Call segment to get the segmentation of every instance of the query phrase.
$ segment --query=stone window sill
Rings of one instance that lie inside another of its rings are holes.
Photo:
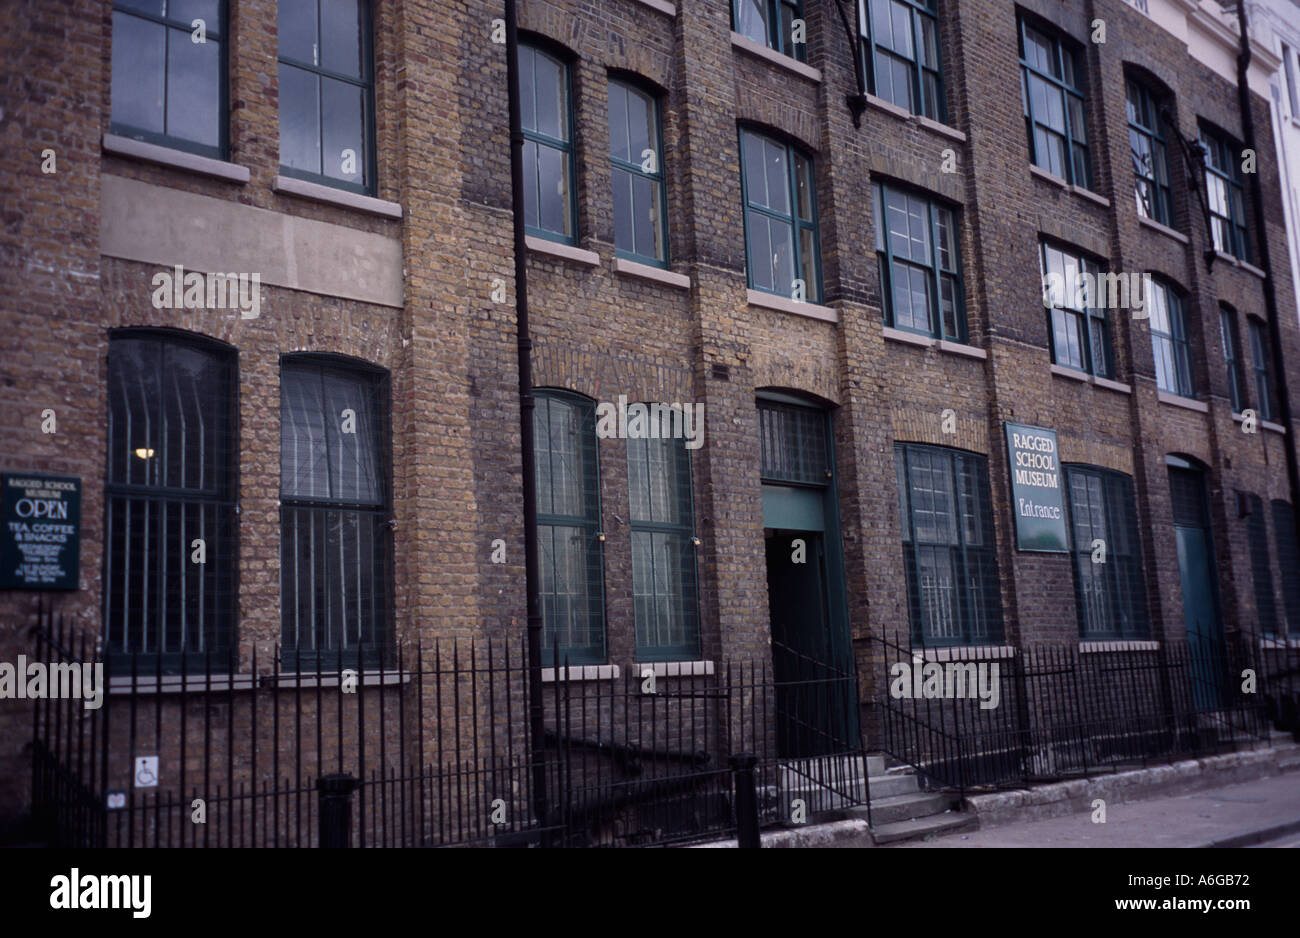
[[[731,42],[734,47],[786,69],[806,79],[819,83],[823,80],[821,72],[817,69],[800,62],[793,58],[771,49],[733,31],[731,35]]]
[[[1158,399],[1161,403],[1173,406],[1184,408],[1202,413],[1208,413],[1209,409],[1208,405],[1204,402],[1163,391],[1158,391]]]
[[[666,15],[670,17],[676,17],[676,12],[675,5],[664,0],[636,0],[641,4]]]
[[[620,669],[618,665],[587,665],[565,668],[559,668],[559,681],[563,682],[574,681],[604,680],[616,680],[620,675]],[[556,682],[556,668],[542,668],[542,681],[547,684]]]
[[[1101,195],[1083,187],[1071,184],[1067,189],[1073,194],[1106,208],[1110,207],[1110,200]]]
[[[1090,383],[1091,375],[1073,368],[1056,364],[1052,364],[1049,369],[1053,375],[1066,378],[1084,383]]]
[[[987,359],[987,352],[983,349],[973,346],[886,326],[882,326],[882,335],[886,340],[928,348],[935,348],[944,353],[977,359]]]
[[[1263,270],[1242,260],[1238,260],[1238,265],[1241,269],[1255,276],[1260,279],[1266,279],[1267,275]]]
[[[867,93],[865,97],[868,105],[874,108],[899,119],[915,123],[937,133],[947,136],[960,142],[966,142],[966,135],[961,131],[927,117],[913,113],[904,108],[877,96]]]
[[[1103,640],[1099,641],[1080,641],[1079,646],[1080,653],[1120,652],[1155,651],[1161,646],[1158,641],[1136,640]]]
[[[1287,430],[1285,426],[1271,421],[1260,419],[1258,424],[1262,428],[1281,435],[1286,435]],[[1232,416],[1232,421],[1239,423],[1244,423],[1244,417],[1241,413],[1233,411]]]
[[[973,346],[946,340],[939,340],[938,347],[941,352],[982,360],[987,359],[987,354],[986,350]]]
[[[160,682],[157,675],[137,676],[134,681],[130,676],[117,675],[108,677],[108,695],[153,694],[227,692],[234,690],[252,690],[256,685],[256,676],[250,673],[224,674],[191,674],[185,675],[163,675]]]
[[[340,677],[339,670],[322,673],[281,671],[279,675],[263,675],[260,679],[260,683],[265,686],[273,686],[283,689],[314,688],[318,687],[327,688],[340,686]],[[412,672],[366,668],[359,671],[355,668],[349,668],[345,665],[342,670],[352,670],[360,680],[357,682],[363,686],[386,686],[410,683],[413,676]]]
[[[709,660],[699,660],[697,661],[658,662],[645,662],[636,664],[635,668],[638,675],[642,677],[646,676],[649,669],[657,677],[712,676],[715,672],[714,662]]]
[[[527,249],[531,252],[546,254],[574,262],[590,266],[600,266],[600,256],[595,252],[549,240],[545,238],[527,235],[525,239]]]
[[[1190,239],[1185,235],[1178,231],[1146,217],[1139,215],[1138,218],[1139,224],[1152,230],[1160,233],[1185,245],[1190,244]]]
[[[747,289],[747,301],[750,305],[833,323],[839,323],[838,312],[832,308],[804,301],[796,301],[786,297],[755,290]]]
[[[1014,657],[1017,651],[1013,646],[1005,645],[999,646],[959,646],[924,649],[924,658],[927,662],[972,661]]]
[[[395,219],[401,219],[403,212],[401,204],[287,176],[280,175],[275,177],[272,184],[272,190],[279,193]]]
[[[1071,183],[1066,179],[1045,170],[1032,163],[1029,166],[1031,174],[1062,189],[1088,201],[1093,202],[1103,207],[1110,207],[1110,201],[1104,197],[1088,189]]]
[[[240,184],[248,183],[251,171],[246,167],[168,147],[136,140],[115,134],[105,134],[102,139],[102,148],[104,152],[119,156],[136,159]]]
[[[1126,394],[1131,394],[1131,388],[1129,384],[1089,374],[1069,367],[1052,364],[1050,370],[1053,375],[1089,384],[1106,389]]]
[[[632,276],[682,289],[689,289],[691,285],[691,277],[669,270],[641,263],[622,258],[614,257],[614,269],[616,273]]]

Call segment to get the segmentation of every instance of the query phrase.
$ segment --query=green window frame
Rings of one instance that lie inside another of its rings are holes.
[[[1247,229],[1243,181],[1236,155],[1242,149],[1217,132],[1203,126],[1200,129],[1200,142],[1205,150],[1205,175],[1207,206],[1211,220],[1211,236],[1214,249],[1246,261],[1251,262],[1251,247]]]
[[[278,0],[278,50],[280,171],[283,175],[371,196],[376,191],[375,102],[371,0]]]
[[[576,244],[577,186],[571,66],[564,59],[536,45],[522,43],[519,48],[519,67],[521,122],[524,139],[523,155],[525,218],[526,233],[567,244]]]
[[[732,0],[732,27],[735,32],[755,42],[802,62],[807,62],[807,42],[797,43],[793,41],[793,21],[802,18],[802,0]]]
[[[996,643],[1002,640],[1003,627],[986,457],[963,451],[929,445],[896,443],[894,448],[903,549],[913,643],[926,647]]]
[[[859,39],[863,47],[863,65],[868,90],[873,94],[913,113],[941,122],[947,119],[939,49],[937,0],[863,0],[859,5]]]
[[[1238,349],[1235,312],[1225,304],[1220,304],[1220,330],[1228,379],[1230,399],[1232,408],[1235,413],[1240,413],[1245,406],[1244,387],[1241,372],[1241,360]]]
[[[342,667],[378,667],[392,663],[393,617],[393,570],[391,532],[390,435],[390,384],[386,371],[333,356],[287,355],[281,359],[280,385],[281,405],[281,638],[283,667],[299,671],[332,670]]]
[[[683,438],[662,437],[651,439],[628,438],[627,447],[633,594],[637,661],[693,660],[699,655],[699,622],[690,458]]]
[[[624,80],[611,78],[608,85],[611,175],[616,256],[662,267],[668,267],[668,222],[662,134],[661,103],[658,97]],[[648,159],[653,172],[644,168]]]
[[[1263,501],[1257,494],[1247,494],[1249,510],[1247,517],[1247,537],[1251,568],[1251,577],[1255,600],[1257,618],[1260,634],[1264,636],[1278,636],[1280,623],[1274,589]]]
[[[877,253],[885,324],[894,328],[958,342],[966,342],[967,328],[961,272],[960,239],[956,210],[915,190],[877,181],[872,186]]]
[[[1174,220],[1165,126],[1155,97],[1148,87],[1129,77],[1126,81],[1126,111],[1129,129],[1130,149],[1135,177],[1135,196],[1138,215],[1170,228],[1174,228]]]
[[[1188,398],[1196,398],[1196,389],[1191,360],[1189,335],[1184,302],[1178,293],[1158,278],[1150,278],[1147,304],[1149,315],[1149,325],[1156,371],[1158,390]]]
[[[557,657],[561,666],[604,663],[605,659],[605,617],[603,587],[603,557],[594,401],[570,392],[548,390],[535,393],[534,430],[536,445],[536,467],[544,662],[548,667]]]
[[[1096,284],[1101,273],[1100,266],[1081,254],[1043,240],[1040,244],[1040,264],[1043,283],[1051,359],[1053,363],[1104,378],[1114,378],[1111,330],[1108,311],[1098,307],[1090,291],[1084,290],[1085,296],[1081,297],[1076,285],[1080,276],[1090,278],[1082,282]],[[1061,283],[1064,287],[1058,291],[1046,289],[1050,283]]]
[[[111,130],[115,134],[217,159],[225,159],[228,153],[227,26],[226,0],[115,0],[112,7]],[[202,19],[204,42],[195,42],[196,21]]]
[[[210,654],[220,668],[234,644],[236,624],[238,544],[235,512],[237,492],[237,360],[233,349],[217,343],[166,331],[130,329],[110,332],[108,351],[107,426],[103,602],[105,655],[110,672],[127,673],[133,665],[145,673],[160,667],[168,673],[204,668]],[[193,539],[204,541],[205,562],[192,563]]]
[[[1294,639],[1300,639],[1300,547],[1298,549],[1294,514],[1291,504],[1282,500],[1273,500],[1271,504],[1275,546],[1279,570],[1283,604],[1289,636]]]
[[[1022,75],[1022,102],[1032,163],[1046,171],[1084,188],[1091,189],[1091,173],[1080,56],[1075,46],[1057,33],[1038,28],[1021,16],[1019,23],[1020,59]]]
[[[744,208],[748,287],[759,291],[787,297],[795,295],[797,281],[803,281],[806,301],[821,302],[820,262],[815,183],[812,158],[793,145],[745,128],[740,129],[742,196]]]
[[[1253,385],[1254,395],[1260,418],[1264,420],[1273,420],[1275,413],[1273,389],[1269,365],[1269,344],[1265,329],[1264,323],[1255,317],[1247,317],[1248,332],[1250,342]]]
[[[1064,471],[1080,637],[1087,640],[1148,638],[1149,632],[1142,568],[1142,559],[1132,478],[1125,474],[1094,466],[1065,464]],[[1092,547],[1095,540],[1102,540],[1105,560],[1096,563],[1093,556],[1104,557]]]

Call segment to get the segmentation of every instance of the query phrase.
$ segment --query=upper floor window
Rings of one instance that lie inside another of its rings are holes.
[[[1022,71],[1022,99],[1032,162],[1042,169],[1081,187],[1091,188],[1090,168],[1080,55],[1074,46],[1061,37],[1041,31],[1022,19],[1020,23],[1020,48]]]
[[[1089,639],[1145,637],[1148,633],[1139,538],[1131,477],[1117,472],[1085,466],[1068,465],[1064,467],[1081,638]]]
[[[221,159],[226,156],[225,0],[114,0],[112,17],[111,122],[113,133]]]
[[[637,661],[695,659],[699,651],[699,631],[690,463],[684,439],[664,436],[656,439],[627,439],[632,569]]]
[[[572,129],[573,125],[569,69],[567,63],[534,46],[521,45],[519,49],[519,67],[521,122],[524,138],[523,157],[525,220],[528,233],[550,239],[572,243],[576,240],[576,173]]]
[[[1129,78],[1126,83],[1126,107],[1129,130],[1130,148],[1135,176],[1135,196],[1139,215],[1173,228],[1174,222],[1164,121],[1160,116],[1158,103],[1148,88]]]
[[[1199,138],[1205,149],[1207,204],[1211,219],[1211,230],[1214,249],[1237,257],[1246,261],[1250,260],[1250,246],[1247,232],[1242,179],[1239,158],[1240,149],[1220,135],[1203,127]]]
[[[986,457],[952,449],[912,444],[895,444],[895,457],[900,514],[913,640],[925,646],[974,644],[1000,641],[1003,631]]]
[[[280,164],[284,174],[362,193],[373,193],[375,187],[374,150],[374,88],[369,0],[278,0]]]
[[[599,493],[594,405],[590,400],[562,391],[538,391],[533,419],[536,444],[537,501],[543,623],[544,664],[549,666],[557,654],[560,665],[602,663],[605,659],[605,631]]]
[[[733,0],[733,19],[735,31],[753,41],[801,61],[806,61],[806,25],[802,19],[802,0]]]
[[[1159,390],[1189,398],[1195,396],[1188,330],[1184,303],[1176,292],[1161,281],[1154,278],[1148,281],[1150,293],[1147,299],[1149,322],[1157,380]]]
[[[860,19],[859,26],[868,88],[873,94],[909,111],[939,121],[945,120],[946,112],[940,68],[936,0],[868,0],[859,5]]]
[[[610,152],[616,253],[621,256],[658,265],[667,264],[667,225],[660,110],[658,99],[625,82],[611,80],[608,85]]]
[[[961,279],[959,238],[953,210],[920,194],[888,184],[874,183],[872,188],[875,214],[876,248],[879,264],[885,322],[892,327],[957,341],[965,341],[966,329]]]
[[[1109,322],[1106,309],[1098,307],[1098,297],[1093,296],[1092,286],[1098,283],[1099,266],[1082,255],[1042,242],[1040,258],[1044,287],[1044,302],[1048,309],[1052,361],[1056,364],[1106,378],[1114,377]]]
[[[105,486],[104,596],[105,648],[111,668],[129,667],[129,656],[157,656],[164,670],[177,670],[182,663],[201,670],[212,654],[212,666],[224,669],[233,641],[236,603],[234,577],[237,562],[234,515],[237,448],[234,404],[236,367],[233,353],[212,343],[170,335],[130,332],[110,336],[108,362],[107,476]]]
[[[386,665],[391,644],[391,603],[390,488],[388,480],[388,379],[381,371],[310,357],[285,358],[281,370],[281,600],[282,636],[286,668],[307,669]]]
[[[749,286],[754,289],[818,303],[821,295],[819,247],[812,160],[793,146],[743,128],[740,132],[742,175]]]
[[[1300,119],[1300,89],[1297,85],[1295,58],[1295,52],[1285,43],[1280,43],[1280,55],[1283,61],[1283,71],[1286,88],[1286,95],[1289,106],[1289,114],[1293,117]]]
[[[1234,312],[1225,304],[1220,305],[1220,318],[1221,336],[1226,366],[1231,404],[1234,412],[1241,412],[1245,406],[1244,388],[1241,373],[1241,365]]]
[[[1275,412],[1273,389],[1269,367],[1269,345],[1264,323],[1256,318],[1248,316],[1247,320],[1250,344],[1254,396],[1261,420],[1273,420]]]

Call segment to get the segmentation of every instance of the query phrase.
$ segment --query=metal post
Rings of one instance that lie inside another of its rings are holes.
[[[351,828],[351,795],[358,785],[358,780],[347,774],[333,774],[319,778],[317,782],[319,797],[319,846],[323,848],[349,847]]]
[[[738,847],[743,848],[760,848],[760,842],[755,770],[758,761],[756,755],[744,753],[731,756],[729,761],[733,774],[735,793],[735,811],[737,827]]]

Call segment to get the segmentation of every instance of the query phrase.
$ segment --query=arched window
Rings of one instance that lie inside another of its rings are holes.
[[[748,129],[741,129],[740,136],[748,279],[750,288],[787,297],[819,302],[821,293],[817,213],[812,159],[792,145]]]

